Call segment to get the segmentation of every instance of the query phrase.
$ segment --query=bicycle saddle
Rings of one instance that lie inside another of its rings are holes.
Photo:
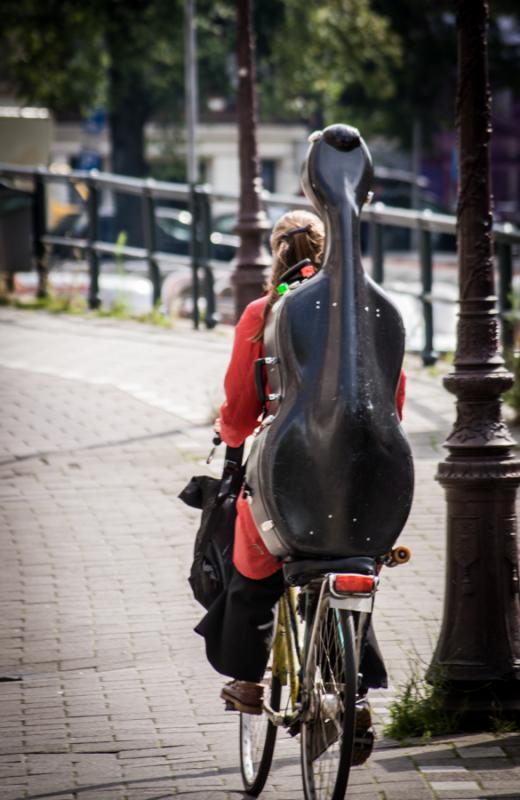
[[[370,557],[357,556],[345,558],[320,560],[306,559],[284,563],[283,568],[284,577],[287,584],[293,586],[302,586],[314,579],[319,578],[328,573],[353,573],[363,575],[376,575],[376,561]]]

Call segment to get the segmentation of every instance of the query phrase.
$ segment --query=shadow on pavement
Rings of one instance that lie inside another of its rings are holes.
[[[137,786],[143,784],[152,784],[156,782],[167,781],[174,783],[178,780],[189,778],[194,778],[194,770],[187,773],[178,773],[161,777],[123,780],[99,784],[92,784],[50,791],[42,793],[27,795],[26,800],[44,800],[44,798],[58,798],[64,795],[77,794],[88,791],[96,791],[115,788],[122,786]],[[197,774],[196,778],[220,777],[226,775],[235,775],[241,771],[238,767],[226,767],[219,769],[202,771]],[[216,787],[211,789],[212,793],[220,793],[224,792],[240,795],[244,798],[249,798],[250,795],[245,794],[243,788],[236,789],[231,787]],[[298,758],[281,758],[276,760],[276,768],[300,763]],[[155,797],[148,798],[148,800],[164,800],[172,797],[171,792],[167,794],[162,794]],[[201,794],[205,788],[184,790],[183,794]]]

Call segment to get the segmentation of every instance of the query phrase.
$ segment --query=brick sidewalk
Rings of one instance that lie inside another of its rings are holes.
[[[86,320],[2,309],[0,454],[2,550],[0,566],[1,639],[0,800],[54,797],[64,800],[160,800],[172,797],[231,798],[242,796],[237,756],[237,722],[235,714],[225,714],[218,696],[222,680],[206,665],[201,641],[191,630],[202,613],[189,594],[186,579],[197,516],[175,498],[181,487],[200,467],[209,443],[209,421],[217,408],[231,340],[229,330],[195,334],[185,327],[170,332],[108,320]],[[411,517],[402,538],[415,552],[410,566],[384,574],[376,612],[376,628],[392,678],[392,688],[374,697],[380,733],[375,754],[363,768],[354,769],[348,796],[372,800],[507,798],[520,800],[520,736],[474,735],[405,747],[384,738],[380,731],[397,684],[408,676],[415,660],[427,665],[438,633],[443,594],[444,500],[433,476],[452,417],[452,402],[440,385],[439,375],[423,370],[410,359],[406,424],[416,457],[417,489]],[[298,743],[281,732],[271,776],[263,798],[295,800],[302,797]]]

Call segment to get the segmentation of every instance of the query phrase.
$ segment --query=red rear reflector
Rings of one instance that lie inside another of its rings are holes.
[[[355,574],[340,574],[335,576],[334,587],[337,592],[350,593],[358,593],[369,594],[373,592],[375,580],[374,576],[367,576]]]

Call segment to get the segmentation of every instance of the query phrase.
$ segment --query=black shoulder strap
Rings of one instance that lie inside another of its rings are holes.
[[[241,467],[242,465],[242,461],[244,449],[244,443],[238,447],[234,448],[226,445],[226,449],[224,463],[225,467],[229,465],[231,468],[232,466]]]

